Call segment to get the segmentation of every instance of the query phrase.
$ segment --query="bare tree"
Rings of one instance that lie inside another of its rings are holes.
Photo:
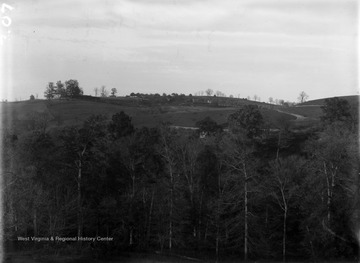
[[[99,88],[97,87],[94,88],[95,96],[97,97],[98,96]]]
[[[71,167],[76,171],[75,177],[77,185],[77,233],[78,237],[82,236],[83,222],[83,213],[82,200],[83,196],[82,191],[84,169],[89,165],[90,150],[103,140],[106,128],[106,117],[99,115],[91,115],[84,123],[82,128],[68,127],[63,130],[60,137],[63,142],[66,155],[72,163]]]
[[[123,144],[121,145],[123,150],[121,156],[122,162],[127,170],[130,176],[131,182],[131,191],[129,191],[130,204],[129,211],[129,215],[133,218],[134,211],[133,207],[134,207],[135,194],[136,174],[136,167],[139,162],[140,164],[139,155],[135,146],[136,144],[136,139],[134,134],[130,135],[132,136],[127,136],[125,140],[123,140]],[[133,245],[134,233],[134,222],[130,222],[129,231],[129,245]]]
[[[169,195],[169,214],[168,243],[168,247],[170,251],[173,245],[174,239],[174,214],[175,206],[174,208],[175,192],[175,186],[177,182],[176,169],[177,161],[174,144],[175,140],[175,135],[168,126],[165,125],[160,128],[160,147],[159,152],[161,156],[166,164],[166,169],[168,173]]]
[[[326,228],[327,231],[331,230],[333,222],[332,217],[332,208],[335,197],[336,187],[342,187],[348,189],[348,188],[344,182],[351,182],[351,178],[346,178],[347,174],[343,172],[347,167],[351,167],[352,156],[356,156],[351,145],[351,141],[354,140],[349,131],[345,132],[340,129],[332,127],[325,130],[322,140],[314,143],[314,145],[309,145],[309,151],[311,150],[316,162],[316,166],[317,172],[321,175],[319,184],[322,184],[325,193],[323,195],[327,197],[322,200],[326,201],[327,217],[326,216],[327,221]]]
[[[253,149],[248,143],[249,142],[245,137],[234,135],[230,135],[229,137],[225,137],[221,143],[221,148],[223,149],[224,155],[222,158],[224,164],[232,175],[236,180],[233,182],[239,182],[241,183],[236,183],[238,188],[237,192],[242,193],[243,203],[244,208],[243,213],[240,214],[238,220],[242,220],[244,229],[243,235],[244,245],[243,249],[244,257],[244,261],[247,261],[248,257],[249,247],[249,225],[249,214],[251,214],[249,211],[249,193],[253,191],[251,182],[252,182],[255,176],[254,169],[252,162],[253,158],[251,157]]]
[[[214,92],[213,90],[209,88],[210,89],[205,90],[205,92],[207,96],[211,96]]]
[[[298,181],[294,178],[302,178],[302,168],[305,162],[297,157],[290,156],[286,159],[279,158],[270,164],[271,170],[272,171],[271,176],[272,179],[268,188],[272,190],[271,194],[277,202],[283,212],[283,236],[282,247],[283,263],[286,259],[286,245],[287,223],[289,208],[292,204],[292,200],[299,190],[299,186],[294,182]]]
[[[108,96],[108,92],[105,86],[102,86],[100,90],[101,94],[100,92],[101,96],[102,97],[107,97]]]
[[[272,97],[268,97],[270,98],[268,99],[270,104],[273,104],[274,100]]]
[[[203,196],[202,190],[200,186],[200,180],[196,173],[196,165],[198,160],[199,154],[202,149],[202,145],[198,140],[194,139],[187,141],[187,137],[183,136],[179,138],[178,155],[178,159],[179,163],[180,173],[184,180],[187,191],[189,196],[190,206],[193,211],[199,210],[198,216],[195,214],[191,215],[193,219],[193,234],[199,241],[201,237],[200,231],[201,221],[201,212],[203,204],[203,198],[197,200],[196,196]]]
[[[299,102],[302,103],[306,102],[309,97],[303,90],[302,92],[300,92],[298,99]]]
[[[215,94],[216,96],[221,97],[225,97],[226,96],[225,93],[224,93],[220,91],[216,91]]]
[[[248,257],[249,238],[249,210],[250,198],[249,193],[254,191],[252,182],[256,176],[254,158],[253,159],[254,145],[252,139],[259,135],[261,129],[260,128],[263,122],[262,116],[257,106],[252,105],[248,105],[237,112],[230,115],[228,120],[230,125],[231,131],[230,136],[224,138],[221,145],[222,149],[224,149],[224,164],[228,167],[229,171],[237,176],[239,180],[243,182],[240,189],[242,188],[244,201],[244,212],[243,216],[244,228],[244,261],[247,261]]]

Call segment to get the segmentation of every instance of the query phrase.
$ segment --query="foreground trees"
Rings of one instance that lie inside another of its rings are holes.
[[[302,194],[300,190],[301,185],[303,184],[302,179],[306,174],[305,167],[305,161],[301,158],[293,156],[289,156],[288,158],[278,158],[274,161],[270,162],[270,168],[269,166],[270,175],[270,179],[267,186],[271,197],[275,199],[282,211],[283,221],[282,246],[282,257],[284,262],[286,261],[286,257],[287,251],[286,252],[287,236],[287,223],[290,209],[295,206],[299,198],[302,198]]]
[[[36,125],[25,133],[17,135],[11,130],[4,133],[3,173],[4,177],[4,222],[6,237],[13,240],[20,236],[113,236],[115,241],[106,247],[114,246],[116,251],[141,250],[190,250],[216,257],[218,260],[229,255],[246,260],[255,259],[296,259],[345,258],[352,259],[358,253],[354,228],[358,229],[359,172],[358,135],[350,126],[338,125],[338,121],[324,123],[323,129],[314,135],[292,133],[287,128],[280,134],[269,134],[264,128],[258,107],[248,106],[229,116],[230,132],[223,132],[220,126],[209,118],[199,122],[199,126],[207,135],[201,139],[194,131],[178,131],[165,124],[159,127],[135,129],[131,117],[122,112],[116,114],[109,120],[102,116],[91,116],[79,127],[66,127],[50,134],[46,125]]]
[[[234,177],[232,180],[234,184],[236,191],[243,194],[242,198],[243,202],[243,219],[239,221],[243,221],[243,245],[244,261],[248,260],[249,240],[249,213],[250,215],[249,208],[250,192],[254,191],[253,187],[254,177],[257,175],[254,163],[252,159],[254,150],[247,138],[240,134],[241,135],[234,135],[224,139],[221,146],[221,150],[224,154],[222,159],[229,177]],[[234,199],[234,195],[231,199]]]
[[[82,204],[82,191],[83,173],[89,164],[93,160],[92,158],[98,157],[103,153],[95,152],[103,150],[104,137],[106,136],[106,130],[105,117],[100,115],[91,117],[86,121],[84,122],[83,127],[79,129],[74,127],[64,129],[60,137],[63,142],[63,152],[65,160],[64,161],[70,169],[74,169],[76,171],[75,180],[77,184],[77,233],[78,237],[82,236],[83,221]]]

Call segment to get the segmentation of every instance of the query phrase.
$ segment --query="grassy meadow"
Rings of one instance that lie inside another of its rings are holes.
[[[206,117],[210,117],[219,124],[226,127],[228,116],[236,111],[239,107],[216,107],[208,105],[170,105],[172,104],[145,106],[143,105],[116,104],[105,103],[101,101],[96,101],[74,100],[41,100],[1,103],[1,116],[5,127],[11,127],[14,129],[26,130],[32,118],[34,113],[42,113],[46,115],[48,119],[48,127],[50,130],[71,125],[78,126],[91,115],[104,115],[111,119],[111,116],[118,112],[123,111],[130,116],[135,127],[143,127],[141,126],[153,127],[163,122],[168,122],[175,126],[192,127],[196,127],[196,123]],[[296,119],[291,113],[312,115],[316,120],[319,115],[319,108],[282,108],[283,112],[279,112],[274,109],[262,107],[261,112],[267,124],[272,128],[278,128],[280,123],[285,120],[291,122],[293,126]],[[284,113],[285,111],[291,114]]]

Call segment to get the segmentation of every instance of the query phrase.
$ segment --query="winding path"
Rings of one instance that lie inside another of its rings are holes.
[[[304,117],[306,116],[296,114],[283,111],[277,109],[277,111],[283,113],[291,115],[297,118],[295,119],[298,120],[304,120],[308,118],[309,117]]]

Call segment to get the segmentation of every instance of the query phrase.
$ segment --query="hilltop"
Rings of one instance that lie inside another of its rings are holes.
[[[339,99],[343,99],[348,101],[350,104],[351,105],[359,105],[359,100],[360,96],[358,95],[353,95],[351,96],[338,96]],[[323,99],[310,100],[306,102],[297,105],[300,106],[308,106],[312,105],[321,106],[325,104],[325,100],[329,98],[321,98]]]
[[[309,120],[318,120],[322,114],[322,110],[321,107],[325,104],[325,100],[329,98],[321,98],[323,99],[312,100],[299,104],[296,105],[292,107],[287,107],[285,110],[286,112],[295,114],[299,114],[305,117]],[[353,111],[354,111],[354,114],[358,114],[359,104],[359,100],[360,96],[356,95],[352,95],[354,96],[347,96],[337,97],[348,101],[351,106]]]

